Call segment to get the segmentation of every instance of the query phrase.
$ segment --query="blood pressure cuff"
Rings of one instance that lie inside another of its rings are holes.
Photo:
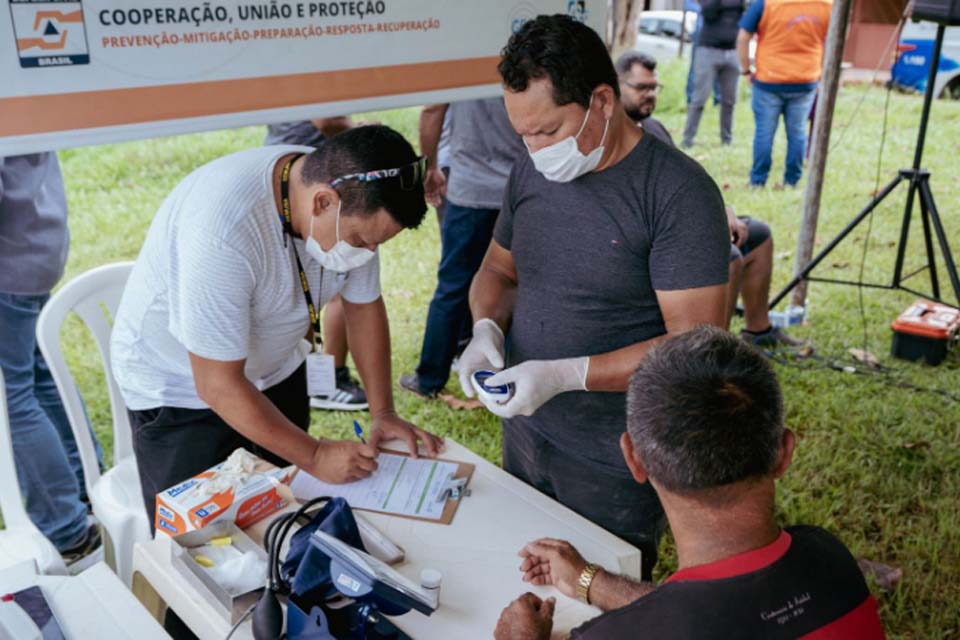
[[[298,530],[291,538],[288,552],[280,574],[291,587],[292,593],[296,596],[303,596],[309,592],[322,589],[317,595],[325,599],[337,593],[332,583],[329,557],[310,544],[310,539],[315,530],[319,530],[360,550],[366,551],[360,536],[359,530],[351,508],[344,498],[333,498],[314,516],[308,524]]]

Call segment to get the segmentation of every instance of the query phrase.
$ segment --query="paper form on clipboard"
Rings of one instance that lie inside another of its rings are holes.
[[[297,500],[306,500],[319,496],[344,497],[352,508],[449,523],[455,509],[447,509],[449,501],[443,493],[450,478],[469,477],[473,471],[472,465],[427,458],[413,459],[405,455],[383,452],[377,457],[378,469],[369,478],[346,484],[326,483],[303,471],[299,471],[291,483],[291,488]]]

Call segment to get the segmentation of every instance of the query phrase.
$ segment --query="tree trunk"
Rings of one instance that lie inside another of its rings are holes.
[[[687,11],[684,7],[682,14],[680,34],[680,40],[678,50],[678,59],[683,57],[686,33],[686,27]]]
[[[622,54],[635,48],[637,35],[637,25],[640,13],[643,9],[643,0],[613,0],[613,21],[614,29],[613,38],[610,47],[611,57],[615,62]]]
[[[830,134],[841,72],[842,61],[852,0],[834,0],[825,47],[824,65],[814,123],[803,211],[795,258],[794,275],[798,274],[810,263],[813,253],[827,158],[829,150]],[[807,287],[807,281],[803,281],[794,289],[791,301],[793,306],[805,306]]]

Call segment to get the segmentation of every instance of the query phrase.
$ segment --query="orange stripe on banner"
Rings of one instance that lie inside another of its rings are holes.
[[[170,120],[311,104],[431,91],[500,82],[496,67],[499,57],[480,58],[389,66],[362,69],[121,89],[104,90],[0,99],[0,136],[12,136]]]

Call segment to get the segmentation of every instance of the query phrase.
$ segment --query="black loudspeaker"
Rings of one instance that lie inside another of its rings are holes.
[[[912,14],[912,18],[916,20],[925,20],[947,25],[960,25],[960,0],[915,0]]]

